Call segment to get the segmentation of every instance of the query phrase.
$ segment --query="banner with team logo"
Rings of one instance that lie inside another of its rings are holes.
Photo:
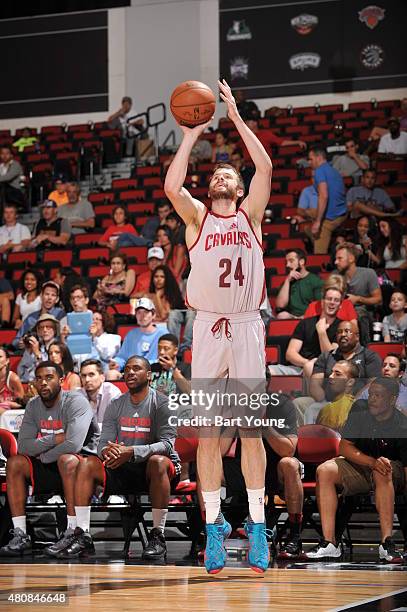
[[[234,88],[243,89],[248,97],[260,98],[335,92],[392,88],[407,86],[407,39],[405,32],[407,5],[406,0],[387,0],[375,3],[361,0],[322,0],[310,2],[286,0],[220,0],[220,76],[227,79]]]

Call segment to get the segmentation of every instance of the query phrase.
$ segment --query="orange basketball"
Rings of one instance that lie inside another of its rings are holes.
[[[176,121],[181,125],[192,127],[202,124],[210,120],[214,113],[216,104],[215,96],[211,89],[203,83],[198,81],[185,81],[176,87],[171,96],[170,105],[171,111]]]

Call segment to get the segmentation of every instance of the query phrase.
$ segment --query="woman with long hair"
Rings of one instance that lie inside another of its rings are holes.
[[[62,367],[64,374],[63,384],[61,386],[62,390],[69,391],[81,388],[81,384],[80,377],[73,370],[74,366],[72,356],[67,346],[63,342],[55,341],[50,344],[48,351],[48,358],[54,363]]]
[[[407,235],[403,232],[407,231],[399,222],[393,219],[381,219],[379,222],[379,230],[377,242],[377,255],[376,259],[378,265],[383,265],[387,269],[392,269],[396,268],[403,269],[407,269]]]
[[[124,205],[118,204],[113,210],[112,216],[113,220],[113,224],[108,227],[99,241],[100,246],[106,246],[113,251],[117,248],[117,242],[120,234],[130,234],[138,237],[137,231],[130,221],[127,209]]]
[[[21,291],[17,296],[15,303],[12,321],[15,329],[19,329],[27,317],[34,312],[41,310],[42,304],[40,295],[43,278],[41,273],[36,270],[26,269],[21,278],[20,283]]]
[[[212,157],[211,159],[212,163],[228,162],[230,161],[230,157],[234,150],[235,146],[231,144],[229,144],[226,136],[225,132],[221,130],[217,130],[215,133],[215,140],[212,146]]]
[[[19,377],[16,373],[10,370],[10,361],[8,353],[3,347],[0,347],[0,414],[10,409],[16,409],[21,408],[24,404],[24,389]]]
[[[148,296],[154,303],[156,310],[155,322],[167,322],[169,314],[171,309],[184,309],[185,305],[177,282],[169,267],[164,265],[159,265],[154,271],[152,275]]]
[[[122,253],[116,253],[111,255],[110,260],[110,273],[98,282],[98,286],[93,296],[97,303],[99,308],[105,309],[108,306],[117,302],[127,300],[134,288],[135,284],[135,271],[128,269],[127,256]]]
[[[171,230],[167,225],[162,225],[157,229],[155,246],[160,246],[164,251],[164,263],[168,266],[178,282],[180,282],[183,273],[188,263],[186,249],[185,245],[176,243]]]
[[[376,240],[376,224],[375,219],[364,215],[358,219],[354,232],[352,241],[358,249],[360,253],[356,263],[358,267],[371,267],[376,264],[374,257],[376,253],[376,248],[375,244]]]

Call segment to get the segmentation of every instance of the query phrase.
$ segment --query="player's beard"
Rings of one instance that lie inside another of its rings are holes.
[[[233,188],[225,188],[227,189],[221,191],[217,191],[211,188],[209,190],[209,195],[212,201],[223,200],[235,200],[236,198],[236,190],[233,190]]]

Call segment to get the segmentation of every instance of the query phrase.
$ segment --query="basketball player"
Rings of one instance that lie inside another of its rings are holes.
[[[244,197],[243,182],[238,172],[227,163],[216,166],[209,184],[210,209],[194,198],[183,186],[187,171],[189,157],[194,144],[210,122],[193,128],[182,127],[183,139],[166,176],[165,192],[186,225],[186,242],[190,252],[191,268],[187,288],[188,304],[197,310],[193,333],[192,379],[228,379],[234,381],[249,379],[263,383],[265,372],[264,326],[259,313],[264,293],[264,272],[261,223],[270,195],[272,163],[261,143],[240,117],[230,88],[224,80],[218,83],[222,100],[226,103],[229,118],[235,125],[254,163],[256,171],[250,185],[249,193],[237,210],[238,200]],[[208,573],[217,573],[224,567],[226,559],[224,542],[232,530],[220,512],[220,494],[222,467],[219,432],[201,427],[197,459],[206,511],[207,544],[205,554],[205,565]],[[268,566],[269,558],[264,519],[264,502],[265,454],[260,432],[252,431],[245,438],[242,430],[242,469],[248,493],[250,517],[246,527],[249,543],[248,561],[253,571],[264,572]]]

